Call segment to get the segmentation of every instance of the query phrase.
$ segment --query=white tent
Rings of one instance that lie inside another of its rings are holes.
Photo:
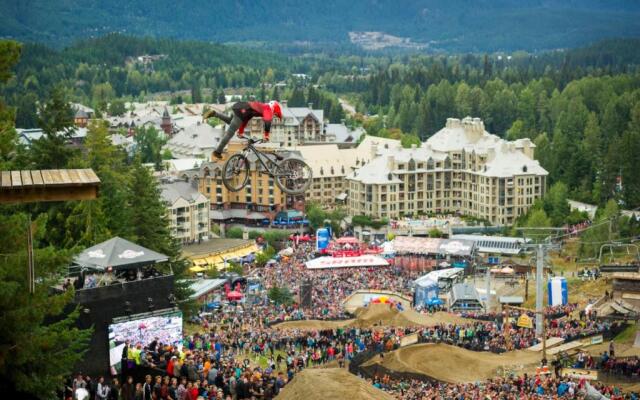
[[[383,254],[391,254],[395,253],[393,242],[389,241],[385,242],[381,245],[381,246],[383,250]]]

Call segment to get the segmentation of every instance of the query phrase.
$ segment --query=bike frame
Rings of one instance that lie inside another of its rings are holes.
[[[269,163],[276,167],[276,164],[270,157],[259,150],[253,145],[264,142],[262,139],[255,140],[252,138],[248,138],[248,142],[242,153],[248,159],[247,155],[249,152],[253,152],[260,163],[267,173],[267,174],[275,178],[275,174],[268,164]],[[266,159],[266,163],[264,159]]]

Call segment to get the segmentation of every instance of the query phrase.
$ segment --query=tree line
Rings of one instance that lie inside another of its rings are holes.
[[[166,211],[157,182],[150,171],[141,161],[141,154],[130,154],[112,144],[106,123],[97,119],[89,125],[83,150],[69,146],[69,140],[74,131],[73,111],[64,86],[55,86],[37,106],[37,123],[45,135],[28,147],[18,142],[15,128],[16,110],[0,99],[0,170],[26,170],[72,168],[92,168],[100,179],[100,197],[91,201],[41,203],[0,206],[0,290],[3,294],[1,307],[4,311],[0,316],[0,341],[0,389],[5,393],[19,393],[12,397],[54,398],[63,381],[87,348],[91,331],[76,329],[78,310],[68,309],[74,297],[72,289],[62,294],[51,294],[51,287],[62,281],[73,256],[83,249],[115,236],[119,236],[169,256],[169,263],[158,267],[180,278],[186,273],[187,263],[181,258],[179,245],[171,236]],[[26,227],[29,220],[35,221],[34,243],[37,281],[35,294],[28,294],[26,272]],[[12,69],[20,56],[21,46],[11,41],[0,41],[0,85],[11,79]],[[190,292],[184,284],[176,282],[176,298],[186,300]],[[188,312],[189,303],[184,304]]]

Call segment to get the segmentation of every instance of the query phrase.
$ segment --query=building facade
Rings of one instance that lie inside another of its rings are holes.
[[[285,146],[294,146],[308,142],[327,142],[324,120],[324,111],[321,109],[313,109],[313,104],[308,104],[308,107],[288,107],[286,101],[282,101],[281,107],[283,116],[282,120],[276,117],[273,118],[270,134],[270,141]],[[264,129],[264,124],[261,118],[253,118],[248,125],[248,130],[251,135],[261,137]]]
[[[347,177],[353,174],[358,169],[366,164],[375,157],[377,146],[389,142],[389,139],[367,136],[358,147],[342,148],[336,144],[307,145],[294,147],[312,170],[313,174],[312,183],[305,195],[305,201],[314,202],[328,208],[338,205],[345,205],[348,194],[348,186]]]
[[[210,217],[213,222],[218,223],[232,222],[262,224],[267,220],[271,221],[279,211],[290,209],[304,210],[304,197],[298,197],[288,196],[279,189],[271,176],[261,171],[260,165],[252,162],[250,168],[249,177],[246,187],[236,192],[229,191],[222,182],[222,168],[227,158],[243,149],[244,143],[236,141],[231,141],[222,160],[211,160],[202,164],[197,172],[192,173],[191,179],[195,178],[198,182],[198,190],[209,199],[211,212]]]
[[[509,142],[485,131],[481,119],[468,117],[462,120],[450,118],[444,128],[435,134],[419,147],[403,149],[399,143],[387,143],[375,149],[376,157],[347,177],[348,185],[348,210],[351,215],[368,215],[375,218],[398,218],[408,215],[454,212],[487,220],[496,225],[508,225],[513,223],[517,217],[527,212],[537,198],[541,198],[545,192],[547,173],[533,157],[535,145],[527,138]]]
[[[162,183],[160,186],[162,197],[167,205],[167,212],[170,223],[171,235],[184,244],[198,242],[204,240],[208,240],[210,233],[210,203],[208,198],[199,192],[197,186],[192,183],[183,181]]]

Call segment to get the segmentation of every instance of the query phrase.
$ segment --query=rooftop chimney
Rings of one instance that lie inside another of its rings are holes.
[[[395,159],[393,155],[389,155],[388,157],[387,155],[387,168],[389,171],[393,171],[395,168]]]
[[[371,157],[374,158],[377,154],[378,147],[376,143],[372,142],[371,145],[370,149],[371,151]]]
[[[313,108],[313,103],[311,102],[308,103],[308,107],[311,111]]]
[[[446,127],[449,128],[455,128],[460,127],[460,120],[456,118],[447,118]]]
[[[287,100],[282,100],[281,102],[283,107],[287,107]]]

